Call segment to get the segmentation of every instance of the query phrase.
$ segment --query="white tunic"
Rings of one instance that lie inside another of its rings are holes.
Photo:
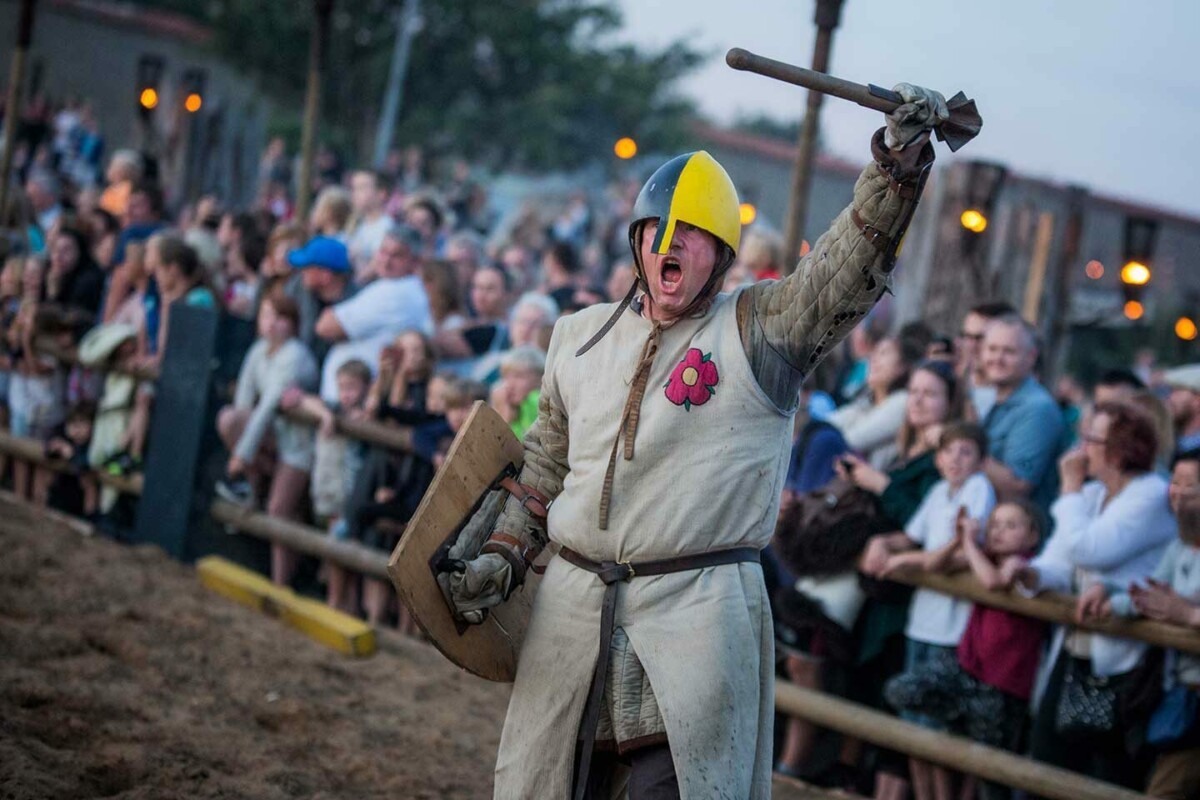
[[[608,529],[599,530],[598,513],[602,484],[628,390],[652,324],[629,310],[594,348],[579,358],[574,353],[613,312],[613,305],[595,306],[559,321],[553,334],[543,388],[567,411],[569,472],[548,516],[549,538],[596,561],[643,561],[743,546],[766,547],[774,528],[790,448],[791,412],[778,409],[757,384],[743,348],[736,320],[736,295],[721,295],[704,318],[683,320],[663,332],[642,405],[633,460],[617,462]],[[644,668],[663,716],[683,798],[765,798],[770,796],[773,704],[773,628],[760,566],[744,563],[631,580],[618,586],[616,620]],[[496,798],[562,798],[570,794],[575,743],[598,648],[603,583],[594,575],[556,557],[541,582],[521,655],[497,764]]]

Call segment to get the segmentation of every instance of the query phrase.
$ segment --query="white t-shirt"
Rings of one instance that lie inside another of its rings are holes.
[[[995,504],[994,489],[983,473],[976,473],[967,479],[956,493],[951,493],[949,483],[943,479],[931,488],[906,527],[905,534],[926,551],[936,550],[947,544],[956,534],[956,519],[960,507],[965,507],[970,517],[985,523]],[[970,601],[960,600],[926,589],[919,589],[914,593],[910,607],[906,637],[920,642],[949,647],[957,645],[967,625],[972,606]]]
[[[393,219],[387,213],[383,213],[375,219],[365,221],[358,225],[348,237],[347,246],[349,256],[357,277],[361,275],[381,245],[388,231],[394,223]]]
[[[337,402],[336,372],[341,365],[350,359],[360,359],[377,372],[380,352],[399,334],[408,330],[416,330],[428,336],[432,333],[433,326],[427,297],[421,280],[414,275],[401,278],[379,279],[366,286],[355,295],[331,308],[333,313],[348,337],[347,341],[339,342],[330,349],[323,366],[320,396],[328,403]]]

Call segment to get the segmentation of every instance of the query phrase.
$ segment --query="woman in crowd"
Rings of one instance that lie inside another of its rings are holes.
[[[1063,456],[1059,464],[1061,495],[1051,508],[1055,531],[1040,555],[1026,564],[1018,558],[1006,563],[1003,570],[1029,593],[1046,591],[1077,592],[1088,598],[1097,584],[1127,586],[1151,574],[1178,530],[1168,504],[1168,481],[1153,472],[1158,443],[1153,422],[1139,410],[1127,405],[1099,404],[1085,429],[1081,444]],[[1146,644],[1067,628],[1057,631],[1044,668],[1050,672],[1033,725],[1030,751],[1033,758],[1131,788],[1140,786],[1146,769],[1126,751],[1126,731],[1115,711],[1147,648]],[[1104,707],[1111,715],[1106,720],[1083,711]]]
[[[923,347],[919,349],[898,336],[882,339],[872,350],[868,366],[865,388],[858,398],[830,415],[829,421],[841,431],[851,449],[860,453],[871,466],[879,469],[892,462],[896,456],[896,435],[905,419],[906,387],[911,369],[924,355]]]
[[[79,230],[69,227],[60,227],[49,243],[49,268],[46,274],[46,287],[45,300],[47,304],[57,306],[64,315],[64,321],[80,336],[95,323],[100,306],[104,287],[104,274],[92,259],[86,238]]]
[[[300,518],[313,459],[314,437],[312,428],[290,420],[277,413],[284,391],[295,386],[308,392],[317,388],[318,368],[312,355],[296,336],[299,323],[299,311],[294,302],[278,290],[264,299],[257,320],[258,338],[245,357],[239,375],[233,404],[222,409],[218,417],[218,430],[231,455],[226,468],[226,478],[218,484],[218,492],[229,501],[244,504],[253,503],[256,493],[251,479],[267,486],[266,512],[272,516],[292,520]],[[272,544],[272,579],[276,584],[287,585],[294,567],[294,554],[281,545]]]
[[[467,322],[463,303],[464,291],[459,283],[456,269],[448,261],[436,260],[426,263],[422,270],[422,282],[429,300],[430,310],[434,325],[434,338],[436,343],[440,334],[461,329]]]

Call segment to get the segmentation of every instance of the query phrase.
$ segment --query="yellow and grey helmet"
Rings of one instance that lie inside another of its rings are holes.
[[[629,240],[635,264],[635,281],[608,321],[575,354],[580,357],[602,339],[633,300],[639,285],[649,292],[641,257],[641,231],[648,220],[657,219],[659,223],[651,251],[660,254],[668,253],[678,222],[686,223],[710,233],[718,242],[717,259],[709,280],[683,314],[688,314],[706,307],[719,290],[725,274],[732,265],[740,242],[741,228],[739,201],[733,182],[722,166],[706,150],[678,155],[659,167],[644,184],[634,204],[629,232]]]
[[[705,230],[736,253],[740,242],[741,228],[738,196],[732,180],[722,166],[707,151],[697,151],[674,157],[657,169],[642,188],[634,204],[630,229],[630,241],[638,258],[637,231],[646,220],[657,217],[659,224],[652,249],[655,253],[664,254],[668,252],[677,223],[684,222]]]

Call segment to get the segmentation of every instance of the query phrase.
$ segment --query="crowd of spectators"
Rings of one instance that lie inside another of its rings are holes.
[[[155,397],[154,384],[108,367],[156,368],[169,348],[170,315],[187,306],[244,318],[257,334],[215,423],[228,454],[217,492],[228,500],[383,550],[392,548],[476,400],[489,402],[521,436],[534,421],[550,332],[559,316],[625,295],[633,281],[623,234],[633,194],[621,185],[606,206],[579,192],[501,221],[489,208],[486,183],[459,159],[440,175],[414,146],[389,161],[389,170],[343,170],[327,148],[318,160],[311,213],[295,218],[290,160],[282,141],[271,141],[259,168],[261,195],[249,208],[230,208],[215,196],[167,204],[149,160],[123,149],[102,161],[103,142],[83,106],[64,106],[18,159],[20,235],[10,241],[0,277],[3,415],[11,434],[36,440],[71,469],[55,472],[11,464],[13,490],[32,500],[103,521],[116,496],[96,483],[95,470],[127,474],[141,469]],[[969,572],[989,590],[1076,593],[1078,619],[1132,615],[1200,628],[1200,365],[1161,372],[1115,370],[1088,389],[1066,377],[1051,391],[1040,381],[1038,335],[1010,306],[994,301],[971,309],[956,334],[915,323],[888,334],[870,319],[850,337],[835,385],[804,392],[768,575],[776,604],[781,676],[979,740],[1169,798],[1200,793],[1200,741],[1194,736],[1200,662],[1117,638],[1047,625],[893,580],[920,572]],[[890,798],[1001,797],[1006,790],[846,739],[837,742],[799,719],[782,723],[778,770]],[[414,628],[386,585],[326,564],[320,573],[329,604],[377,623]],[[726,287],[779,276],[785,259],[775,234],[751,227]],[[338,419],[367,420],[396,428],[407,447],[392,450],[346,437]],[[270,577],[283,585],[294,580],[298,556],[274,544]],[[76,367],[47,355],[44,342],[78,350]],[[1164,733],[1164,713],[1191,716]],[[839,497],[849,518],[828,511],[830,495]],[[283,412],[295,409],[318,421],[315,427]]]
[[[844,368],[836,394],[846,399],[839,408],[830,397],[809,391],[800,417],[772,555],[772,574],[784,674],[802,685],[834,692],[933,729],[952,732],[1163,798],[1200,797],[1200,745],[1194,658],[1070,626],[1052,627],[1033,619],[923,589],[912,590],[905,578],[925,573],[970,572],[985,589],[1035,595],[1049,591],[1077,595],[1076,623],[1114,616],[1142,617],[1200,629],[1200,589],[1191,570],[1200,536],[1199,366],[1154,370],[1111,369],[1086,391],[1074,378],[1061,379],[1053,393],[1040,382],[1038,333],[1004,303],[982,303],[967,313],[952,343],[918,322],[890,335],[871,336],[870,320],[850,344],[859,362]],[[882,798],[990,798],[1011,796],[1008,790],[845,738],[830,748],[827,735],[802,720],[787,721],[777,769]]]

